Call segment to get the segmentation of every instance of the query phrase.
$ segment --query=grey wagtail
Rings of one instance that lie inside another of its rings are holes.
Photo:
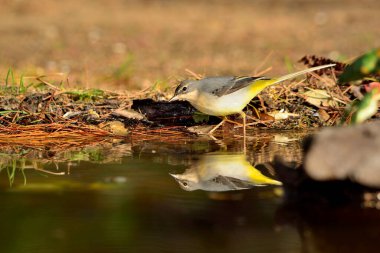
[[[233,76],[217,77],[209,77],[199,80],[183,80],[176,89],[173,97],[169,101],[183,100],[187,101],[198,110],[203,113],[214,116],[223,116],[223,120],[208,133],[211,134],[226,120],[226,116],[239,113],[243,119],[243,124],[244,138],[246,135],[246,115],[242,110],[248,103],[264,89],[267,87],[304,74],[314,71],[334,66],[336,64],[328,64],[303,70],[276,78],[258,77],[250,77],[246,76],[240,77]]]
[[[281,185],[282,183],[266,176],[248,162],[245,154],[220,152],[204,154],[189,168],[182,174],[170,174],[179,184],[182,189],[189,191],[200,189],[201,190],[214,192],[240,190],[251,188],[256,186],[277,185]]]

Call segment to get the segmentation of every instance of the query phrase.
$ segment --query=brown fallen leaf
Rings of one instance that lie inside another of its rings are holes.
[[[320,119],[322,122],[326,122],[330,119],[330,115],[324,110],[322,109],[318,109],[318,115]]]
[[[328,94],[326,90],[319,90],[321,89],[313,90],[311,89],[301,94],[305,97],[304,98],[308,103],[313,105],[319,108],[322,107],[331,107],[336,108],[338,105],[338,103]]]

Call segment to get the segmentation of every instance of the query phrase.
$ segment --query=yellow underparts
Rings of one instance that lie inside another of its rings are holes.
[[[269,178],[262,174],[259,170],[255,169],[250,169],[248,175],[250,179],[250,181],[256,184],[263,185],[281,185],[283,184],[279,181]]]
[[[255,97],[263,90],[267,87],[271,85],[277,81],[277,79],[271,79],[269,80],[258,80],[254,81],[252,85],[248,86],[250,87],[249,91],[251,99],[252,99]]]

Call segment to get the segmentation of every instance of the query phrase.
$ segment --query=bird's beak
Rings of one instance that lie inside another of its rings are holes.
[[[169,175],[173,177],[177,182],[179,182],[186,179],[186,176],[182,174],[173,174],[169,173]]]
[[[179,100],[178,95],[177,97],[176,95],[172,97],[169,101],[169,102],[178,101]]]
[[[174,179],[179,180],[179,175],[169,173],[169,175],[173,177]]]

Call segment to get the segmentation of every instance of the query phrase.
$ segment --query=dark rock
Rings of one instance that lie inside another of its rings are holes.
[[[333,180],[345,180],[347,179],[365,186],[376,188],[380,188],[380,123],[377,122],[353,127],[328,128],[313,136],[307,142],[305,149],[304,167],[306,172],[312,179],[320,181]]]
[[[338,206],[346,205],[350,203],[359,203],[363,201],[363,193],[374,191],[376,190],[351,181],[349,179],[339,180],[334,179],[322,181],[315,180],[308,175],[302,165],[297,166],[294,164],[286,163],[277,157],[274,163],[274,167],[278,178],[283,184],[285,191],[285,198],[286,202],[291,203],[295,202],[304,205],[314,205],[317,203],[321,204],[319,205]]]
[[[160,124],[170,126],[176,125],[177,126],[191,126],[199,124],[194,121],[193,116],[197,111],[191,104],[186,101],[176,101],[172,102],[162,101],[155,101],[151,99],[139,99],[137,100],[133,100],[133,104],[131,108],[136,111],[145,115],[148,120]],[[216,124],[220,122],[220,118],[210,116],[208,124]]]

